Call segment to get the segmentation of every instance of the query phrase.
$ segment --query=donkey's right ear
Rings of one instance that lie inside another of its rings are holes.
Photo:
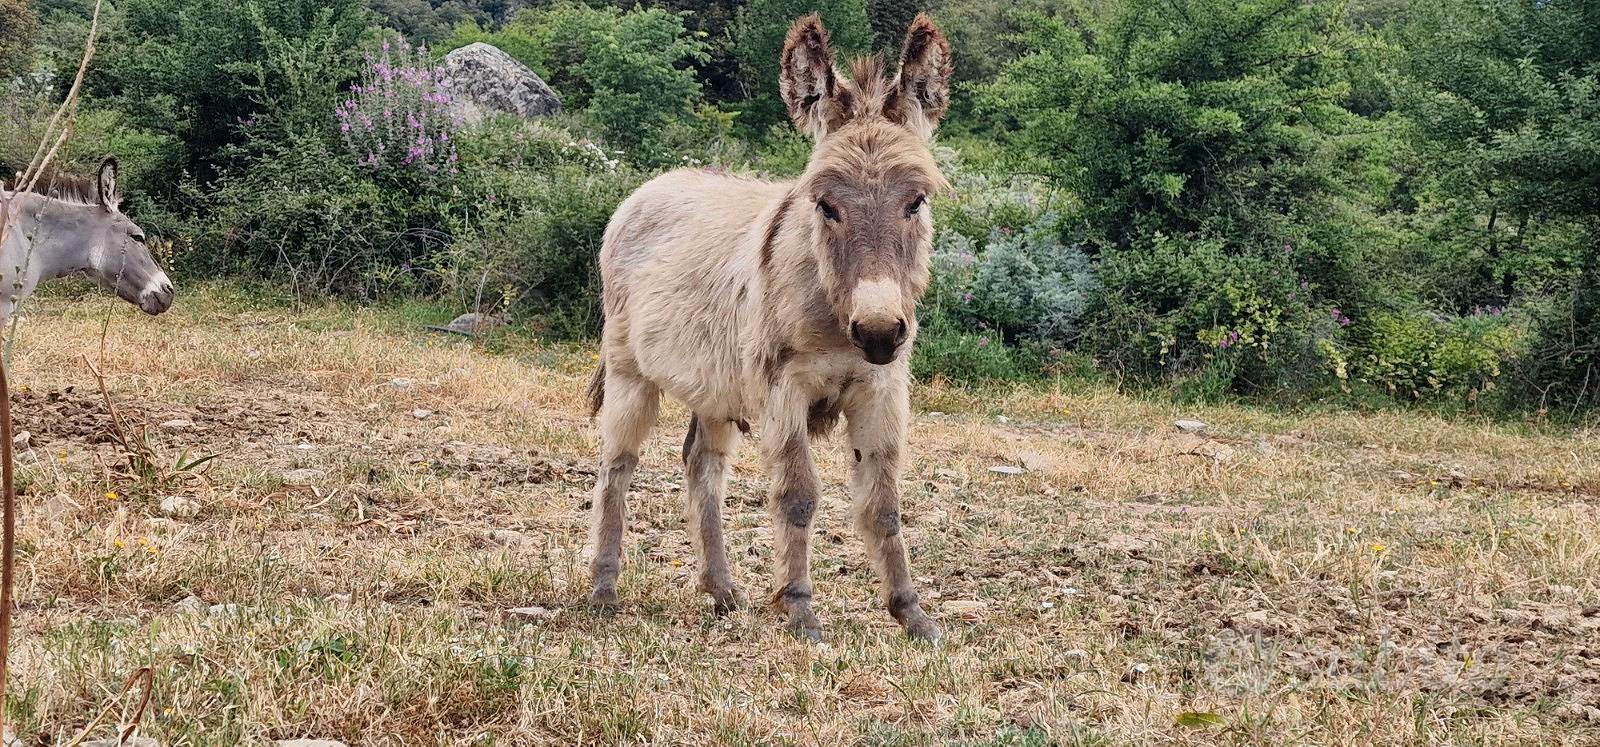
[[[98,170],[97,187],[97,195],[99,203],[109,211],[115,210],[120,200],[119,194],[117,190],[118,163],[115,157],[107,156],[101,163]]]
[[[797,20],[789,30],[782,52],[779,82],[781,96],[796,127],[819,139],[830,131],[842,126],[851,107],[847,99],[850,94],[839,82],[828,32],[818,16],[810,15]]]

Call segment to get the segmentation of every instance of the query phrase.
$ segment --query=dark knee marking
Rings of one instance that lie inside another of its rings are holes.
[[[816,504],[816,497],[807,490],[789,490],[779,496],[779,507],[783,514],[786,521],[792,526],[799,528],[809,527],[814,515]]]
[[[785,439],[777,452],[776,457],[785,469],[792,469],[792,466],[806,459],[806,453],[809,443],[804,433],[796,433]]]
[[[873,527],[879,536],[885,538],[895,536],[901,532],[902,523],[900,511],[891,509],[880,512],[874,518]]]
[[[605,557],[595,559],[592,565],[592,571],[595,576],[601,578],[614,578],[619,574],[621,565],[619,557]]]
[[[862,460],[862,452],[858,449],[854,449],[853,451],[855,462],[859,464]]]
[[[601,478],[605,485],[607,494],[612,495],[619,492],[625,492],[636,468],[638,461],[637,455],[631,454],[624,454],[618,456],[603,466]]]

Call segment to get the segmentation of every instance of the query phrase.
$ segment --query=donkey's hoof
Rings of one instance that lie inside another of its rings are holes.
[[[724,586],[706,590],[713,602],[713,611],[719,616],[729,614],[748,606],[749,598],[746,592],[735,583]]]
[[[594,587],[589,597],[589,606],[598,611],[613,611],[621,604],[617,589],[613,586]]]
[[[931,644],[937,644],[943,639],[943,632],[939,625],[930,618],[924,617],[922,619],[910,622],[905,627],[905,631],[908,638],[914,641],[925,642]]]
[[[785,628],[798,639],[814,642],[819,642],[823,639],[821,624],[815,614],[810,611],[809,605],[790,611]]]
[[[813,643],[820,643],[823,639],[822,631],[819,624],[813,623],[809,625],[790,623],[787,627],[788,632],[797,639]]]

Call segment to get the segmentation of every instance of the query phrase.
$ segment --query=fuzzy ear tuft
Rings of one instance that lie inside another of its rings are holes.
[[[850,106],[846,100],[850,94],[839,82],[839,74],[835,68],[829,33],[818,16],[810,15],[796,21],[788,32],[781,56],[780,92],[791,119],[797,128],[819,138],[842,125]]]
[[[904,42],[897,79],[885,103],[884,113],[890,120],[906,126],[930,139],[938,124],[949,108],[949,94],[953,73],[952,49],[949,41],[926,14],[920,12],[910,25]]]
[[[100,205],[110,212],[116,210],[121,199],[118,191],[117,182],[119,167],[117,159],[113,156],[108,156],[102,160],[97,173],[97,197]]]

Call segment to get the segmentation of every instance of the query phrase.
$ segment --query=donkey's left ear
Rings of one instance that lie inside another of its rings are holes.
[[[950,86],[953,74],[952,50],[949,41],[925,13],[919,13],[910,26],[904,42],[897,79],[885,102],[884,114],[892,121],[906,126],[926,138],[931,138],[939,122],[948,110]]]
[[[107,156],[101,163],[98,170],[97,195],[100,204],[109,211],[116,210],[121,197],[117,191],[118,163],[115,157]]]

